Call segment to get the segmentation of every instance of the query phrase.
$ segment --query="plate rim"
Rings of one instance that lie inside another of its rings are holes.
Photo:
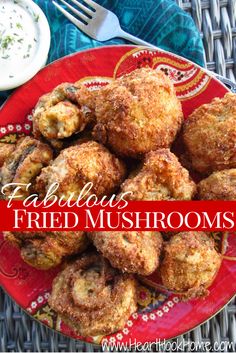
[[[56,59],[49,63],[48,63],[41,68],[37,73],[26,82],[25,82],[20,86],[15,88],[14,92],[11,93],[3,103],[0,107],[0,111],[1,110],[14,93],[23,86],[32,80],[39,73],[44,69],[49,67],[55,63],[71,57],[91,51],[98,51],[103,49],[114,48],[119,47],[117,48],[128,47],[135,49],[135,48],[146,49],[150,51],[161,51],[161,52],[169,54],[194,65],[209,76],[216,81],[229,92],[231,92],[231,90],[220,81],[214,74],[214,72],[209,71],[207,68],[203,67],[188,59],[184,57],[161,48],[156,47],[156,48],[131,44],[119,44],[117,45],[113,44],[111,45],[106,45],[98,47],[90,48],[89,48],[69,54],[66,55]],[[29,0],[25,0],[23,1],[27,1]]]
[[[49,326],[42,321],[35,317],[31,314],[16,301],[7,291],[4,285],[1,284],[1,287],[4,292],[4,294],[8,296],[12,301],[16,303],[21,310],[31,319],[36,321],[37,323],[42,325],[46,328],[51,330],[55,333],[62,335],[67,338],[78,340],[86,344],[91,344],[95,346],[101,347],[104,345],[102,344],[103,336],[99,343],[92,342],[88,342],[88,341],[76,338],[71,337],[69,334],[67,334]],[[159,339],[160,343],[171,340],[175,339],[192,331],[201,326],[213,318],[218,314],[236,297],[236,292],[221,308],[217,310],[208,318],[200,323],[196,325],[195,325],[186,331],[178,335],[167,338]],[[128,348],[132,347],[127,344],[127,348]],[[143,346],[146,343],[142,343]]]

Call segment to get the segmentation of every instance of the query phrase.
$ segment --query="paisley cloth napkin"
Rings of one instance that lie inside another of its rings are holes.
[[[114,12],[120,20],[121,26],[124,30],[136,36],[161,48],[175,53],[185,57],[204,67],[204,54],[203,45],[198,31],[190,15],[181,10],[174,0],[94,0],[99,4]],[[82,50],[101,46],[126,43],[130,43],[121,39],[114,39],[103,43],[93,40],[80,31],[57,10],[50,0],[34,0],[42,8],[48,19],[50,25],[52,40],[48,60],[50,62],[66,55]],[[0,92],[0,106],[4,101],[11,92]]]

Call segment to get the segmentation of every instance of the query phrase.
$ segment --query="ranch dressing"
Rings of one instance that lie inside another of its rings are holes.
[[[37,24],[39,20],[39,15],[35,14],[28,6],[21,4],[21,0],[0,0],[0,82],[13,79],[16,76],[24,72],[32,61],[37,51],[39,34],[38,33],[38,28]]]

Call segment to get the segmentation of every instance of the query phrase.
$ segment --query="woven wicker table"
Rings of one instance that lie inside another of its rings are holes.
[[[236,0],[176,0],[179,6],[189,13],[193,18],[203,38],[206,56],[207,67],[212,70],[236,82]],[[0,289],[0,351],[38,351],[42,352],[47,351],[86,352],[101,352],[100,347],[67,338],[54,332],[46,327],[33,320],[26,314]],[[201,344],[209,343],[208,349],[213,347],[215,342],[219,343],[223,342],[221,348],[225,351],[236,351],[236,300],[234,299],[231,303],[222,310],[219,314],[196,329],[182,336],[178,337],[178,342],[184,343],[186,353],[191,350],[193,342]],[[231,347],[227,349],[225,343],[230,341]],[[205,351],[207,350],[198,346],[197,351]]]

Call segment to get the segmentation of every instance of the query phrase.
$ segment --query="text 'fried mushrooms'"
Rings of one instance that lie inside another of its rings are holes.
[[[163,285],[170,290],[180,292],[184,299],[190,299],[196,297],[204,296],[208,294],[207,288],[213,281],[221,264],[221,256],[214,248],[215,244],[212,238],[211,238],[202,232],[182,232],[171,237],[170,241],[165,243],[164,250],[164,257],[160,268]]]
[[[29,195],[34,187],[35,178],[38,176],[41,171],[41,169],[49,164],[53,157],[53,152],[49,146],[33,138],[29,137],[25,137],[18,142],[14,151],[5,161],[1,169],[0,175],[0,179],[1,185],[5,185],[11,183],[33,184],[31,189],[22,188],[22,190],[18,192],[23,198]],[[6,196],[10,194],[15,187],[8,187],[5,191]]]
[[[142,275],[148,275],[155,271],[159,264],[159,259],[162,246],[162,237],[159,232],[139,231],[141,232],[133,231],[119,231],[111,232],[95,232],[90,234],[90,238],[99,252],[101,252],[104,257],[108,259],[112,266],[128,273],[136,273]]]
[[[72,264],[68,266],[54,279],[51,296],[49,299],[49,304],[61,317],[67,324],[79,334],[85,336],[105,335],[110,334],[124,328],[126,322],[132,313],[137,310],[136,286],[136,282],[132,275],[122,274],[111,267],[107,261],[97,254],[89,254],[83,256]]]
[[[215,172],[205,179],[201,181],[198,185],[198,195],[200,199],[205,200],[236,200],[236,169],[231,169]]]
[[[4,232],[4,238],[16,246],[21,249],[21,256],[24,261],[35,268],[46,270],[60,264],[65,257],[74,254],[80,253],[85,250],[89,242],[84,232],[80,231],[63,231],[41,232],[31,232],[26,231],[22,232]]]
[[[183,136],[184,141],[187,151],[187,157],[191,163],[193,168],[197,171],[204,174],[209,174],[214,171],[236,167],[236,94],[227,93],[223,99],[217,98],[213,99],[211,103],[203,105],[196,109],[184,123]]]
[[[95,194],[99,197],[113,193],[116,189],[121,184],[125,177],[126,172],[125,165],[117,158],[109,152],[106,148],[94,141],[89,141],[80,145],[76,145],[63,150],[57,158],[53,161],[51,165],[43,169],[40,175],[37,179],[37,183],[36,187],[39,194],[43,197],[51,185],[56,182],[60,184],[55,193],[59,197],[63,196],[68,199],[73,192],[74,194],[74,199],[76,199],[86,184],[90,182],[94,185],[93,186],[88,195]]]
[[[129,192],[133,193],[125,195],[127,199],[136,200],[169,200],[173,199],[180,200],[191,200],[196,191],[196,185],[191,179],[188,172],[179,162],[177,157],[167,149],[158,149],[160,150],[153,151],[147,154],[145,158],[144,164],[140,172],[135,176],[127,179],[121,186],[121,193]]]
[[[154,70],[147,68],[134,71],[118,79],[101,89],[98,93],[96,101],[96,113],[97,122],[93,132],[96,139],[109,147],[119,155],[137,158],[150,151],[163,147],[169,147],[173,142],[182,122],[183,116],[181,105],[176,96],[174,87],[169,78],[163,72]]]

